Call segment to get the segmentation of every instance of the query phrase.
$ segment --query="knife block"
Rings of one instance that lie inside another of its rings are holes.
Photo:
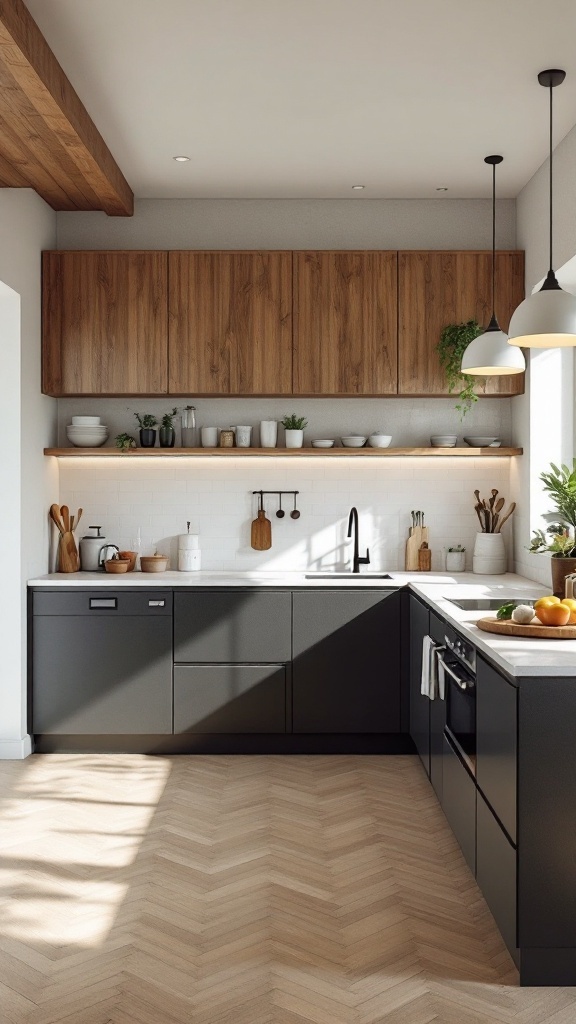
[[[70,530],[60,536],[57,555],[57,571],[61,573],[70,573],[79,571],[79,557],[74,536]]]

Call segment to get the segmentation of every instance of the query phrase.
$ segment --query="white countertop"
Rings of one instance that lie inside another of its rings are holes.
[[[188,588],[245,587],[344,589],[393,589],[407,586],[487,655],[509,675],[521,677],[554,676],[576,677],[576,641],[517,638],[488,634],[478,630],[474,623],[485,613],[460,609],[448,600],[449,596],[461,598],[488,597],[517,598],[525,597],[535,599],[549,591],[545,586],[517,575],[481,576],[470,573],[418,573],[390,572],[392,579],[378,579],[362,574],[341,579],[305,578],[305,572],[249,572],[203,571],[196,573],[170,571],[163,573],[132,573],[115,575],[98,572],[80,572],[72,574],[49,574],[29,581],[30,587],[65,588],[139,588],[184,587]]]

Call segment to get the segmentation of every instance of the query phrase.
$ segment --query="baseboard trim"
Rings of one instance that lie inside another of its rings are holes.
[[[72,735],[54,735],[42,734],[34,736],[34,749],[38,753],[119,753],[170,754],[349,754],[401,754],[412,753],[416,750],[408,734],[324,734],[296,735],[292,734],[208,735],[187,734],[159,736],[132,735],[128,736]]]
[[[6,740],[0,739],[0,760],[21,760],[27,758],[32,752],[32,737],[28,735],[19,740]]]

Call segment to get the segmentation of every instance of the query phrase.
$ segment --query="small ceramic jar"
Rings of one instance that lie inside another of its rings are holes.
[[[225,448],[225,447],[230,448],[234,446],[234,429],[222,429],[220,432],[219,446]]]

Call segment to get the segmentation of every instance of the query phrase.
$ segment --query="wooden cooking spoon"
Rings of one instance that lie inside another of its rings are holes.
[[[65,534],[65,530],[61,518],[60,512],[60,508],[56,504],[52,504],[50,510],[50,516],[52,520],[58,529],[61,535]]]
[[[68,532],[70,531],[70,514],[68,505],[63,505],[60,510],[65,531]]]

